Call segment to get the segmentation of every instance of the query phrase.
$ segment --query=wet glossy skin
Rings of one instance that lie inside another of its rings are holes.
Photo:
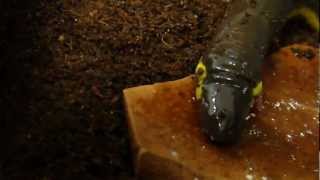
[[[204,96],[201,105],[201,110],[205,112],[201,112],[202,125],[206,129],[204,129],[209,136],[212,141],[224,141],[231,142],[236,141],[244,126],[244,122],[237,119],[245,119],[248,114],[250,109],[251,97],[251,92],[248,84],[244,81],[241,83],[238,82],[236,86],[228,84],[213,82],[209,79],[210,84],[206,82],[203,88],[203,94]],[[216,120],[212,121],[213,117]]]
[[[246,1],[240,1],[232,5],[227,17],[213,43],[213,47],[209,51],[208,55],[203,60],[206,74],[198,88],[201,89],[200,107],[201,111],[201,122],[203,130],[211,140],[217,143],[233,143],[238,141],[242,131],[252,103],[254,98],[253,93],[254,89],[261,80],[261,65],[268,49],[272,38],[277,31],[279,31],[286,21],[286,18],[290,11],[297,7],[292,0],[261,0],[254,3],[256,4],[251,4]]]

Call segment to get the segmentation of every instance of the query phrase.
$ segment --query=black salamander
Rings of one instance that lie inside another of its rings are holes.
[[[319,1],[271,0],[239,0],[232,4],[227,12],[226,17],[212,44],[212,48],[208,51],[207,55],[202,57],[199,62],[196,69],[196,74],[198,78],[198,85],[196,91],[196,97],[200,101],[202,129],[213,142],[225,144],[226,143],[230,144],[238,141],[245,124],[245,120],[248,116],[254,97],[260,94],[262,90],[261,73],[261,66],[273,37],[281,28],[290,17],[301,15],[314,30],[319,31],[319,20],[318,13],[309,6],[312,4],[316,9]]]

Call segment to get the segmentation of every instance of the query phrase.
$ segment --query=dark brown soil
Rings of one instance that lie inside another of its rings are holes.
[[[58,0],[54,1],[44,0],[21,1],[17,0],[1,0],[0,5],[0,112],[0,179],[46,180],[77,179],[133,179],[133,170],[127,129],[122,101],[122,90],[128,87],[162,81],[177,79],[193,72],[197,60],[206,49],[225,10],[227,4],[219,0],[196,0],[167,1],[157,0],[153,1],[139,0],[126,1],[122,0]]]

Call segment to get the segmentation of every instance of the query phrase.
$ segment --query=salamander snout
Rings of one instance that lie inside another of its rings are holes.
[[[252,92],[249,86],[243,85],[240,87],[236,87],[231,84],[222,84],[215,82],[204,84],[203,89],[203,96],[201,100],[201,123],[203,131],[209,136],[211,141],[218,143],[225,144],[235,143],[240,137],[245,123],[245,119],[249,112],[250,108],[250,104],[252,100]]]

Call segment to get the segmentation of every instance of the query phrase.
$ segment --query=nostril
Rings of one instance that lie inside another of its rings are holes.
[[[219,112],[218,115],[218,119],[222,120],[226,118],[226,114],[225,110],[223,110]]]
[[[220,131],[225,131],[225,130],[227,126],[227,122],[226,117],[227,117],[226,112],[225,110],[220,110],[222,111],[218,111],[216,115],[216,120],[218,124],[217,123],[219,131],[222,132]]]

